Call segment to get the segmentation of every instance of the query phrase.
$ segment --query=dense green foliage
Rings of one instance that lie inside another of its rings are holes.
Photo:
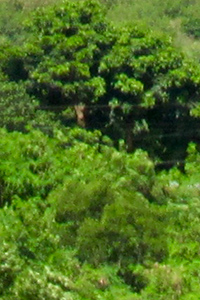
[[[28,134],[10,133],[1,129],[1,143],[2,147],[0,173],[1,177],[1,205],[0,216],[1,220],[0,235],[1,239],[0,286],[1,299],[46,299],[94,299],[155,299],[184,299],[198,292],[199,281],[198,277],[199,267],[198,255],[199,241],[199,205],[198,162],[200,155],[191,143],[185,169],[185,175],[176,169],[156,175],[153,164],[145,153],[139,150],[132,154],[117,151],[109,145],[109,141],[104,141],[104,145],[99,145],[100,133],[88,134],[82,129],[68,129],[65,133],[57,130],[51,139],[39,131],[32,131]]]
[[[29,36],[23,46],[16,46],[8,50],[3,45],[1,67],[2,73],[11,81],[23,84],[29,97],[37,98],[41,106],[57,110],[57,116],[64,124],[68,122],[63,116],[59,117],[58,110],[62,111],[68,107],[83,107],[84,127],[92,129],[99,129],[105,134],[110,136],[117,144],[120,139],[125,140],[129,153],[138,147],[148,151],[153,158],[176,160],[185,158],[188,142],[199,140],[199,120],[194,117],[199,115],[197,107],[200,88],[200,68],[186,58],[174,48],[170,37],[143,30],[137,26],[130,26],[117,29],[104,18],[105,12],[97,1],[85,1],[71,2],[67,1],[56,7],[49,7],[37,10],[26,24]],[[156,144],[152,146],[151,138],[156,136]],[[177,144],[176,151],[173,150],[175,142]]]
[[[156,0],[144,1],[131,0],[127,2],[86,0],[57,2],[53,0],[29,3],[22,0],[2,0],[0,4],[0,141],[0,300],[156,300],[195,300],[199,298],[200,275],[199,271],[200,205],[199,163],[200,69],[195,60],[191,60],[173,44],[178,41],[168,24],[180,24],[178,31],[190,40],[189,33],[198,41],[199,34],[197,9],[199,4],[195,1],[181,0],[161,2]],[[126,25],[122,26],[121,19],[126,19]],[[154,9],[149,13],[153,4]]]

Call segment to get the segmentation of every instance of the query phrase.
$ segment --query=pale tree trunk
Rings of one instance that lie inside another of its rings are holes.
[[[80,127],[85,128],[86,128],[87,124],[87,120],[88,110],[86,106],[84,105],[76,105],[74,106],[77,122],[77,123]]]

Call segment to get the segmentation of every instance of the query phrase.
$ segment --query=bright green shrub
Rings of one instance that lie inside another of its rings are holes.
[[[82,164],[86,155],[91,155],[90,159],[92,159],[98,150],[99,144],[101,141],[98,142],[100,136],[98,132],[94,133],[88,133],[88,136],[82,129],[66,130],[66,134],[59,130],[55,131],[55,138],[50,138],[39,130],[33,130],[27,134],[23,134],[18,132],[8,133],[4,130],[2,128],[0,132],[1,138],[1,151],[0,155],[1,161],[0,165],[1,203],[1,207],[6,202],[10,203],[15,195],[21,197],[25,200],[37,196],[45,198],[51,190],[55,188],[58,184],[62,183],[65,177],[75,172],[76,168]],[[93,143],[93,141],[97,144],[92,147],[83,142]]]

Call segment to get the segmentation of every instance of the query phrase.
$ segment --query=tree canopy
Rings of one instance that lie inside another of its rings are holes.
[[[190,61],[181,53],[174,48],[170,37],[149,31],[145,31],[138,26],[132,26],[116,28],[105,19],[105,12],[97,0],[75,2],[65,1],[62,5],[38,9],[33,15],[30,21],[26,23],[30,36],[20,48],[16,47],[8,52],[4,49],[2,56],[2,71],[9,80],[23,83],[29,96],[34,97],[39,101],[41,108],[53,110],[58,114],[68,108],[74,108],[77,116],[81,114],[81,119],[77,122],[87,128],[100,130],[111,137],[117,145],[120,139],[125,139],[129,153],[139,147],[149,152],[154,157],[165,161],[167,157],[172,160],[183,159],[186,154],[187,145],[191,140],[197,142],[199,138],[198,101],[200,86],[200,68]],[[152,138],[157,141],[152,147]],[[61,122],[66,122],[64,116]]]

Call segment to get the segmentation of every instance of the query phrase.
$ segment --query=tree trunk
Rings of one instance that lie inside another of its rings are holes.
[[[87,124],[87,120],[88,110],[86,106],[84,105],[76,105],[74,106],[77,122],[77,123],[80,127],[85,128],[86,128]]]

